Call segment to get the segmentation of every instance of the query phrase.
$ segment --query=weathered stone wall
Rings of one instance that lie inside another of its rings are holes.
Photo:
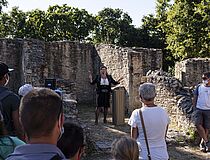
[[[120,86],[124,86],[126,91],[126,103],[127,109],[129,104],[128,98],[129,92],[129,63],[128,56],[129,50],[125,48],[117,47],[119,46],[109,45],[96,45],[95,48],[96,48],[95,57],[95,63],[94,61],[95,67],[96,67],[94,72],[97,73],[98,73],[101,64],[102,64],[108,67],[108,73],[111,74],[114,79],[117,80],[122,77],[123,77],[123,79],[120,83]]]
[[[21,66],[22,66],[22,58],[21,60],[22,54],[22,45],[23,41],[20,39],[14,39],[16,40],[8,39],[0,39],[0,61],[7,63],[9,67],[15,69],[15,71],[11,72],[10,76],[11,77],[9,78],[13,80],[9,82],[8,87],[9,87],[16,92],[17,92],[17,86],[20,86],[21,81],[22,77],[22,73],[23,73]]]
[[[50,43],[46,43],[46,54],[47,68],[46,66],[47,72],[47,76],[51,78],[62,79],[64,79],[70,83],[69,88],[66,88],[67,92],[69,90],[74,91],[77,96],[77,98],[78,102],[83,103],[92,102],[94,97],[93,94],[94,90],[92,88],[89,83],[88,75],[90,74],[87,72],[93,68],[93,64],[92,55],[94,51],[95,50],[93,46],[89,44],[83,44],[75,42],[52,42]]]
[[[177,62],[175,66],[175,77],[181,81],[184,86],[188,86],[188,87],[192,86],[196,86],[200,81],[201,83],[201,77],[204,72],[210,71],[210,58],[193,58],[178,62]]]
[[[141,82],[141,77],[145,75],[148,70],[154,70],[162,67],[162,54],[161,50],[138,48],[123,48],[112,45],[98,45],[94,46],[89,44],[83,44],[81,43],[64,41],[60,42],[47,42],[31,39],[1,39],[0,44],[1,55],[1,60],[7,63],[15,69],[10,86],[13,90],[17,91],[20,86],[25,83],[29,83],[37,87],[43,87],[46,78],[54,78],[58,80],[60,85],[67,93],[71,92],[75,93],[79,103],[95,102],[94,87],[89,84],[88,71],[92,71],[94,75],[98,74],[101,64],[108,66],[108,71],[116,81],[117,80],[122,77],[124,78],[120,85],[125,87],[127,99],[126,104],[127,108],[131,111],[135,108],[139,107],[139,102],[136,98],[138,93],[137,91],[138,87]]]
[[[155,100],[156,104],[160,105],[167,110],[168,113],[170,118],[170,127],[176,129],[181,130],[185,132],[189,131],[189,128],[194,127],[191,122],[191,115],[193,111],[192,104],[192,93],[190,89],[183,87],[179,80],[165,72],[161,71],[150,71],[145,78],[145,81],[148,82],[154,83],[156,86],[157,95]]]
[[[63,41],[61,42],[45,42],[37,40],[28,39],[24,40],[20,39],[0,39],[0,60],[4,62],[16,70],[11,75],[11,80],[8,86],[15,91],[24,83],[30,83],[35,86],[40,87],[44,87],[44,80],[47,78],[56,78],[62,88],[71,98],[73,93],[73,99],[77,99],[79,103],[91,103],[95,106],[95,92],[94,87],[89,84],[88,73],[89,69],[93,73],[94,77],[99,71],[99,67],[103,64],[108,67],[108,71],[116,81],[117,80],[122,77],[124,78],[120,85],[125,87],[126,93],[126,105],[129,112],[138,107],[141,106],[138,94],[138,88],[141,83],[148,81],[157,84],[157,95],[156,102],[168,110],[172,124],[186,130],[191,126],[190,119],[189,119],[192,112],[191,103],[191,91],[183,86],[192,86],[198,83],[203,72],[210,70],[210,59],[208,58],[198,59],[194,58],[180,62],[176,64],[176,75],[177,79],[161,71],[162,65],[162,51],[157,49],[135,48],[123,48],[112,45],[93,45],[74,42]],[[156,70],[160,70],[156,72],[147,72],[150,70]]]
[[[143,79],[142,79],[146,74],[149,70],[156,70],[162,68],[162,51],[158,49],[137,48],[136,48],[133,48],[133,50],[129,52],[129,97],[130,111],[131,111],[136,108],[140,108],[138,107],[141,106],[139,99],[138,89],[140,84],[142,83]]]
[[[43,87],[46,78],[56,78],[61,84],[62,88],[69,92],[73,92],[76,96],[78,101],[82,103],[85,102],[93,102],[94,96],[94,90],[89,84],[88,74],[88,70],[92,70],[93,66],[92,54],[94,53],[94,46],[87,44],[83,44],[75,42],[58,42],[46,43],[42,41],[31,39],[21,40],[23,39],[13,39],[15,40],[7,39],[0,39],[0,49],[1,53],[0,55],[1,61],[5,62],[16,70],[12,74],[11,80],[9,86],[13,90],[17,91],[20,86],[25,83],[29,83],[37,87]]]
[[[161,68],[162,66],[162,51],[160,50],[155,49],[139,48],[122,48],[117,46],[111,45],[97,45],[96,47],[97,55],[99,55],[98,59],[96,59],[95,66],[102,64],[106,65],[108,68],[108,72],[112,74],[112,75],[116,80],[120,78],[121,77],[125,78],[122,80],[120,85],[124,86],[126,90],[126,105],[128,110],[131,111],[135,108],[137,108],[141,105],[138,98],[138,89],[139,85],[141,82],[141,77],[146,75],[147,71],[151,70],[155,70]]]
[[[44,80],[46,76],[46,72],[45,72],[47,64],[46,60],[45,59],[45,44],[43,41],[35,40],[27,39],[29,40],[22,40],[22,58],[21,56],[22,61],[21,65],[22,75],[21,84],[28,83],[32,84],[33,86],[42,87],[43,87],[44,83]]]

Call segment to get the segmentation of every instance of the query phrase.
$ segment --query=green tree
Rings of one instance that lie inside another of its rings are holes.
[[[0,0],[0,14],[2,12],[2,8],[3,6],[7,6],[8,3],[7,0]]]
[[[32,38],[36,39],[45,40],[48,38],[48,34],[47,33],[48,27],[46,26],[46,22],[47,20],[45,12],[37,9],[26,13],[27,17],[27,19],[25,25],[25,37],[28,38]]]
[[[169,52],[171,51],[166,49],[167,45],[166,40],[166,34],[164,30],[164,29],[166,26],[167,20],[166,22],[167,16],[168,10],[169,10],[171,5],[169,4],[170,0],[157,0],[156,3],[156,15],[148,14],[150,15],[144,16],[142,20],[143,24],[141,27],[143,31],[145,38],[144,43],[144,47],[151,48],[157,48],[162,49],[163,53],[163,70],[164,70],[168,71],[169,67],[173,67],[175,62],[174,63],[175,60],[171,52]]]
[[[25,13],[18,9],[18,7],[14,7],[11,12],[8,13],[10,14],[4,13],[0,14],[0,30],[1,28],[0,36],[3,37],[21,38],[24,38],[25,36],[25,26],[26,18],[27,18]]]
[[[9,15],[10,14],[5,13],[1,13],[0,16],[0,38],[2,38],[6,37],[10,34],[11,28],[9,27],[11,27],[10,23],[11,19]]]
[[[16,7],[12,9],[12,11],[8,13],[4,13],[0,15],[0,36],[3,37],[34,38],[43,40],[48,41],[69,40],[74,41],[82,41],[87,39],[89,35],[93,30],[96,23],[95,18],[86,11],[84,9],[80,10],[77,8],[75,8],[65,5],[60,6],[56,5],[54,6],[50,6],[46,12],[37,9],[29,12],[23,12]]]
[[[126,46],[126,45],[128,42],[128,40],[126,39],[129,35],[130,31],[134,29],[135,28],[131,25],[132,21],[131,17],[126,13],[125,13],[120,9],[104,8],[103,10],[99,11],[97,17],[96,15],[96,19],[98,23],[97,27],[95,28],[94,37],[94,41],[97,43],[107,43],[121,45]]]
[[[163,52],[163,70],[169,71],[171,68],[173,71],[175,63],[177,61],[170,50],[168,48],[167,50],[166,34],[165,29],[167,26],[167,18],[168,12],[171,8],[170,0],[157,0],[156,5],[156,15],[158,23],[157,25],[157,29],[159,37],[160,45]]]
[[[86,40],[90,33],[94,28],[95,22],[96,24],[95,18],[91,15],[85,10],[83,9],[79,10],[78,8],[74,8],[66,5],[60,6],[57,5],[49,7],[46,13],[46,19],[47,17],[46,25],[49,30],[47,31],[48,35],[49,35],[47,39],[48,41],[57,40],[66,40],[79,41]]]
[[[209,0],[175,0],[172,9],[168,12],[167,19],[167,24],[165,28],[167,40],[168,47],[176,58],[182,59],[186,58],[195,57],[204,57],[209,56],[210,50],[209,44],[210,40],[210,27],[209,29],[210,23],[210,4]]]
[[[145,16],[143,17],[142,21],[143,23],[141,27],[144,33],[144,40],[145,40],[143,45],[145,46],[143,47],[152,48],[157,48],[162,49],[164,44],[164,40],[162,36],[163,34],[161,28],[159,28],[159,24],[160,22],[154,15],[150,14],[151,15]]]

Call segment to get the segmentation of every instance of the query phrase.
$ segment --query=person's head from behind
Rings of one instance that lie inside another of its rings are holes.
[[[129,137],[123,137],[118,140],[115,140],[112,145],[111,151],[114,159],[117,160],[138,160],[139,158],[139,150],[138,145],[136,141],[136,140],[133,139]]]
[[[204,74],[203,72],[202,79],[203,83],[206,85],[210,85],[210,72],[205,72]]]
[[[32,90],[33,90],[33,86],[30,84],[25,84],[21,86],[18,91],[18,93],[22,98],[24,96]]]
[[[82,127],[81,127],[76,124],[68,122],[65,122],[64,125],[64,132],[62,136],[59,140],[57,144],[58,148],[63,152],[66,157],[66,158],[74,160],[79,160],[83,152],[84,146],[84,136]]]
[[[56,144],[60,134],[62,133],[63,121],[63,113],[62,102],[60,96],[58,95],[53,91],[49,89],[43,88],[39,89],[34,89],[22,98],[20,106],[20,120],[23,128],[27,137],[28,144],[29,143],[31,143],[37,140],[42,141],[42,140],[46,141],[50,138],[49,143],[54,144]]]
[[[0,62],[0,86],[6,86],[8,84],[9,80],[9,72],[14,70],[12,69],[11,69],[4,63]]]
[[[140,85],[139,90],[139,94],[140,98],[143,103],[148,102],[153,102],[156,96],[156,92],[155,85],[151,83],[144,83]]]

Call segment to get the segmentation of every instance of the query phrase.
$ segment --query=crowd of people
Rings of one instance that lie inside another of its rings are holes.
[[[9,81],[9,75],[12,70],[4,63],[0,63],[0,159],[15,160],[60,160],[64,159],[79,160],[84,152],[85,144],[85,140],[83,128],[77,124],[64,120],[63,106],[62,97],[53,90],[46,88],[34,88],[31,84],[26,84],[20,87],[18,92],[19,96],[5,88]],[[114,141],[111,148],[111,152],[114,160],[136,160],[140,159],[147,160],[169,160],[166,141],[166,136],[170,119],[165,109],[155,103],[156,91],[155,85],[151,83],[142,83],[139,88],[139,98],[143,105],[142,107],[134,110],[131,115],[128,122],[131,128],[130,137],[123,137]],[[193,105],[195,109],[193,116],[194,123],[201,138],[200,147],[201,151],[206,152],[210,150],[210,142],[208,139],[208,131],[210,127],[210,72],[202,74],[203,83],[197,86],[194,93]],[[95,112],[95,123],[97,126],[100,111],[103,110],[104,116],[104,123],[108,123],[106,119],[108,110],[111,91],[111,85],[118,85],[123,78],[116,81],[107,72],[107,68],[103,65],[100,69],[100,74],[94,79],[89,74],[90,84],[97,84],[97,106]]]

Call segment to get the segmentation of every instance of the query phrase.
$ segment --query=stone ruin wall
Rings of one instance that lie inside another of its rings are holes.
[[[129,99],[130,109],[129,111],[131,111],[136,108],[139,108],[141,105],[139,98],[138,89],[140,84],[144,82],[144,77],[149,70],[156,70],[162,68],[162,52],[160,49],[156,49],[138,48],[133,48],[133,50],[129,52],[129,81],[130,91],[129,95],[130,95]]]
[[[155,70],[161,68],[162,66],[162,51],[157,49],[137,48],[122,48],[117,46],[111,45],[97,45],[95,46],[96,48],[97,54],[100,58],[100,62],[94,62],[97,64],[103,64],[107,66],[109,71],[112,75],[115,80],[119,79],[120,77],[124,77],[124,79],[122,80],[120,85],[125,87],[126,93],[126,107],[130,113],[134,108],[139,108],[137,107],[141,106],[140,102],[138,98],[138,89],[139,85],[141,82],[141,77],[146,75],[147,71],[151,70]]]
[[[175,66],[175,76],[171,76],[171,75],[160,70],[158,71],[152,71],[148,72],[144,79],[142,76],[142,81],[156,83],[157,91],[156,103],[161,105],[166,108],[170,116],[171,122],[171,128],[178,128],[180,131],[189,132],[190,128],[194,128],[194,126],[191,122],[191,116],[193,111],[192,104],[193,90],[196,85],[201,82],[201,77],[204,72],[210,71],[210,58],[193,58],[178,62],[177,62]]]
[[[94,76],[98,73],[100,65],[103,64],[107,66],[109,71],[116,80],[122,77],[124,77],[120,85],[125,87],[127,99],[126,104],[127,108],[131,111],[140,106],[140,102],[136,98],[138,94],[137,88],[141,82],[139,80],[141,76],[145,75],[148,70],[153,70],[161,67],[162,61],[162,54],[161,50],[157,50],[140,48],[123,48],[112,45],[93,45],[67,41],[61,42],[47,42],[31,39],[0,39],[0,48],[1,52],[0,56],[1,60],[7,63],[7,64],[16,70],[11,75],[12,80],[8,86],[17,92],[18,88],[25,83],[30,83],[34,86],[40,87],[44,87],[44,80],[47,78],[56,78],[61,84],[62,88],[68,92],[70,91],[76,95],[78,102],[83,103],[91,103],[95,106],[95,87],[89,84],[88,71],[92,71]]]
[[[0,40],[0,49],[1,53],[0,56],[0,60],[7,63],[10,66],[15,69],[15,72],[12,73],[11,76],[13,80],[9,82],[8,86],[14,90],[16,93],[17,91],[17,86],[19,87],[21,82],[22,76],[22,70],[20,69],[21,63],[22,41],[17,39],[15,41],[10,39],[6,40]]]
[[[183,85],[188,87],[195,86],[202,81],[201,78],[202,74],[205,72],[210,71],[210,58],[192,58],[190,59],[189,59],[176,63],[175,68],[175,77],[181,81]]]
[[[10,80],[9,87],[16,91],[22,83],[31,83],[35,86],[43,86],[45,78],[58,78],[63,84],[63,88],[67,91],[71,90],[71,91],[75,92],[79,102],[94,103],[95,101],[94,86],[89,85],[88,76],[88,71],[91,70],[95,76],[99,72],[99,67],[102,63],[108,67],[109,71],[116,80],[122,76],[125,77],[121,84],[125,87],[128,99],[127,103],[130,107],[129,112],[141,105],[138,98],[138,88],[141,83],[148,81],[157,84],[158,95],[156,99],[157,103],[165,107],[170,115],[172,123],[181,128],[186,129],[191,125],[189,119],[185,119],[191,114],[189,98],[190,91],[186,91],[185,86],[189,86],[197,84],[200,80],[200,77],[204,71],[209,71],[210,68],[209,59],[190,59],[176,64],[176,75],[178,75],[179,80],[173,77],[169,78],[160,74],[153,75],[152,73],[145,75],[150,70],[160,69],[162,66],[162,50],[138,48],[123,48],[111,45],[98,45],[94,46],[89,44],[83,44],[75,42],[53,42],[49,43],[37,40],[7,39],[0,39],[0,59],[16,70],[11,75],[12,82]],[[187,104],[187,110],[185,105],[185,104]],[[180,81],[184,84],[183,86]]]
[[[123,79],[118,86],[112,86],[114,87],[122,86],[125,88],[126,94],[125,93],[126,99],[126,106],[128,109],[129,103],[129,99],[128,101],[129,93],[129,79],[128,60],[128,49],[119,47],[118,46],[101,44],[99,45],[95,45],[96,50],[95,55],[96,56],[97,54],[97,58],[93,58],[95,59],[94,67],[95,66],[105,65],[108,69],[108,74],[111,74],[113,78],[117,81],[119,78],[123,77]],[[95,73],[99,74],[98,73],[98,68],[95,68]]]
[[[93,46],[88,44],[82,44],[75,42],[58,42],[46,43],[42,41],[36,40],[26,39],[28,40],[16,39],[13,40],[9,39],[0,39],[0,48],[1,52],[0,57],[2,62],[3,61],[5,62],[16,70],[11,74],[11,80],[9,86],[11,88],[16,92],[21,85],[25,83],[31,83],[33,86],[42,87],[44,86],[44,80],[47,78],[56,78],[63,84],[62,87],[68,92],[70,91],[76,94],[77,100],[82,103],[83,102],[92,102],[93,100],[94,91],[89,84],[88,76],[88,72],[92,67],[93,63],[92,56],[93,50],[95,50]]]
[[[83,44],[75,42],[52,42],[50,43],[46,43],[46,60],[48,63],[48,77],[54,77],[57,79],[64,79],[65,81],[65,86],[67,91],[73,91],[76,95],[78,102],[83,103],[85,103],[92,102],[94,91],[89,83],[89,77],[88,79],[89,72],[88,72],[93,66],[92,54],[94,50],[95,50],[93,46],[89,44]]]
[[[22,39],[21,45],[22,43],[21,49],[22,47],[21,55],[21,59],[22,63],[20,67],[22,74],[21,84],[28,83],[32,84],[33,86],[42,87],[43,87],[44,82],[44,78],[47,77],[46,67],[47,65],[45,58],[45,43],[41,41],[35,40],[31,40],[23,41]],[[17,70],[13,71],[16,72],[16,71]]]
[[[189,128],[193,128],[194,127],[192,123],[191,124],[192,105],[192,99],[191,101],[192,96],[192,92],[190,89],[186,88],[181,84],[179,80],[167,73],[160,70],[156,70],[158,71],[149,71],[145,77],[144,78],[144,82],[150,82],[155,84],[156,85],[157,95],[155,100],[157,104],[165,108],[170,116],[170,128],[181,131],[185,132],[189,132]]]

